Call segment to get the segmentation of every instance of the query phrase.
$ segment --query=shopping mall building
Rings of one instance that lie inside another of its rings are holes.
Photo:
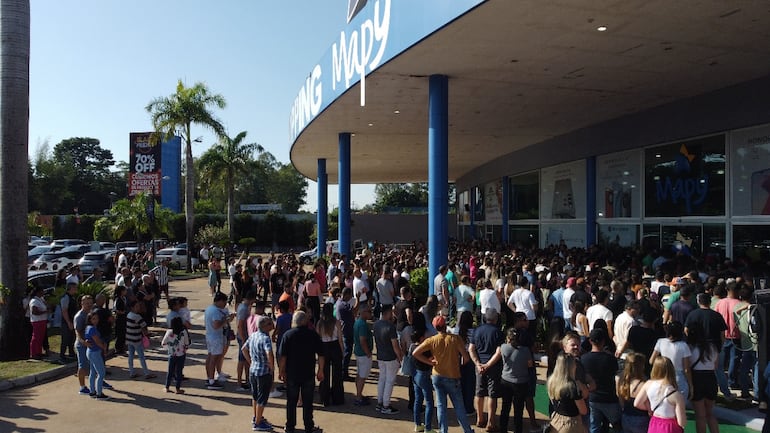
[[[542,246],[562,242],[574,247],[606,242],[664,248],[685,246],[698,253],[721,253],[727,256],[767,254],[770,244],[770,5],[764,2],[622,0],[578,0],[566,2],[491,0],[350,0],[347,24],[341,19],[339,36],[316,64],[311,66],[290,113],[291,161],[302,174],[319,182],[319,224],[326,226],[326,184],[340,184],[340,246],[350,244],[350,183],[430,182],[429,239],[432,270],[446,257],[447,237],[533,242]],[[447,183],[456,183],[458,233],[447,233]]]

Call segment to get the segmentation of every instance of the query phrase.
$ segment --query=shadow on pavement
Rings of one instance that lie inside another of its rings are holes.
[[[59,414],[56,412],[45,408],[41,408],[30,406],[24,403],[35,400],[33,394],[29,389],[24,389],[18,391],[8,392],[3,395],[3,403],[0,407],[0,431],[5,432],[34,433],[47,431],[45,429],[29,428],[22,428],[12,421],[14,419],[20,419],[40,421],[46,420],[50,417]]]
[[[185,414],[201,416],[208,416],[227,415],[227,412],[222,411],[205,409],[201,405],[191,402],[187,399],[190,395],[186,394],[177,396],[173,394],[164,394],[163,398],[158,398],[145,394],[139,394],[131,392],[118,390],[115,390],[110,392],[111,402],[132,404],[137,405],[163,413]]]

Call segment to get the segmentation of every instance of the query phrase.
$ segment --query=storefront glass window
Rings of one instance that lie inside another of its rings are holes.
[[[532,172],[511,177],[510,180],[510,193],[509,214],[511,220],[534,219],[539,218],[539,197],[540,193],[539,176],[539,172]]]
[[[745,216],[750,215],[770,215],[770,126],[761,127],[730,132],[731,150],[730,172],[732,180],[732,201],[733,215]]]

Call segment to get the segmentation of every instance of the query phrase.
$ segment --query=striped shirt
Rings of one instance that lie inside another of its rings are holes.
[[[268,354],[272,352],[272,343],[269,336],[261,330],[250,335],[244,346],[248,347],[251,358],[250,373],[255,376],[262,376],[270,373],[270,368]]]
[[[168,285],[169,281],[169,268],[166,266],[156,266],[150,271],[155,274],[158,284],[162,286],[164,285]]]
[[[142,343],[142,329],[146,327],[146,323],[142,317],[142,316],[132,311],[127,314],[126,333],[126,341],[130,343]]]

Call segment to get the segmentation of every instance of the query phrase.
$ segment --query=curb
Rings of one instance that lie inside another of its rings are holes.
[[[727,421],[734,424],[741,425],[756,431],[762,431],[765,421],[761,416],[763,415],[755,410],[751,415],[747,414],[742,411],[737,411],[715,406],[713,409],[714,415],[718,418],[716,419]]]
[[[73,368],[77,367],[76,361],[68,364],[59,366],[50,370],[30,375],[7,380],[0,381],[0,392],[7,391],[15,388],[28,386],[39,383],[45,382],[65,376],[71,373]]]

